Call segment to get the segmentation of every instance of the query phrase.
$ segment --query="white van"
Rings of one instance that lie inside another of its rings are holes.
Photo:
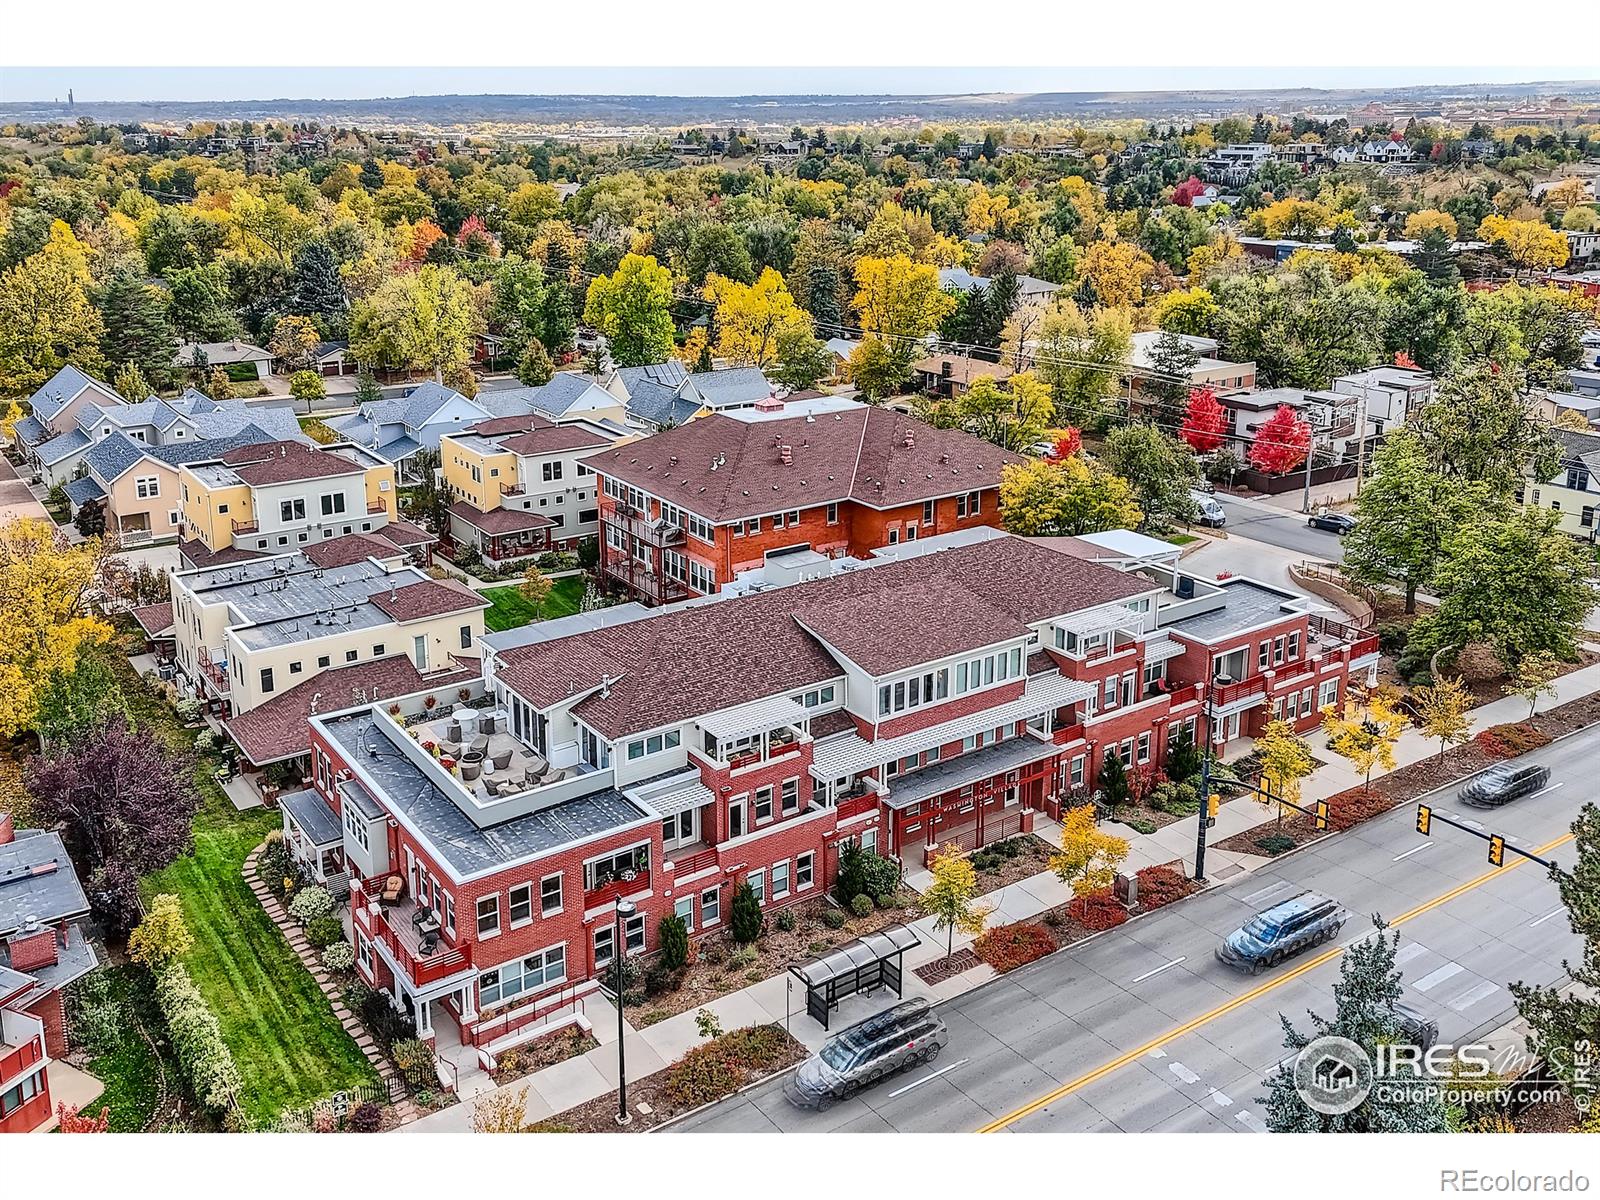
[[[1195,523],[1205,526],[1219,528],[1226,524],[1226,512],[1212,494],[1196,490],[1190,490],[1189,495],[1198,513]]]

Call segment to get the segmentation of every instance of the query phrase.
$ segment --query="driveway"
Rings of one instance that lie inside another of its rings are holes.
[[[13,520],[25,517],[50,521],[48,513],[19,476],[8,460],[0,455],[0,525],[7,524]]]

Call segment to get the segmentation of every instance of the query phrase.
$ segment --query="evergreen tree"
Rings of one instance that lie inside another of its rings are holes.
[[[553,375],[553,365],[544,345],[535,337],[529,341],[517,368],[517,377],[525,386],[536,387],[549,383]]]
[[[762,930],[762,916],[759,903],[750,884],[743,881],[736,890],[730,910],[731,933],[735,941],[743,945],[748,945],[756,941]]]
[[[121,272],[106,287],[99,306],[105,329],[102,340],[102,349],[107,361],[136,366],[145,379],[159,387],[172,375],[174,347],[177,339],[168,316],[164,295],[130,272]],[[130,401],[137,402],[145,397],[130,397]]]
[[[364,368],[359,371],[357,388],[355,394],[355,400],[358,406],[380,401],[383,397],[381,388],[372,372]]]
[[[547,349],[559,355],[567,352],[574,345],[577,321],[571,291],[564,278],[558,277],[551,280],[545,288],[539,305],[540,325],[540,339]]]
[[[1348,1038],[1368,1056],[1367,1076],[1370,1080],[1378,1046],[1405,1040],[1395,1021],[1393,1006],[1403,992],[1395,960],[1399,934],[1387,935],[1382,917],[1374,917],[1377,933],[1349,947],[1340,962],[1340,980],[1333,986],[1334,1016],[1331,1021],[1311,1012],[1312,1033],[1301,1033],[1283,1016],[1285,1047],[1297,1054],[1320,1037]],[[1385,1096],[1375,1088],[1354,1110],[1333,1116],[1311,1109],[1297,1085],[1294,1059],[1280,1066],[1268,1082],[1268,1094],[1260,1100],[1266,1106],[1268,1127],[1275,1132],[1445,1132],[1448,1116],[1442,1098],[1423,1089],[1394,1089],[1404,1097]],[[1301,1076],[1316,1063],[1306,1063]]]
[[[806,305],[818,327],[825,333],[832,333],[842,325],[839,297],[841,283],[838,270],[831,262],[817,261],[812,265],[808,274],[808,292]]]
[[[689,942],[687,927],[683,919],[676,915],[668,915],[661,918],[658,927],[658,939],[660,947],[662,964],[669,970],[676,971],[685,966],[688,958]]]
[[[1151,348],[1149,356],[1151,369],[1159,378],[1141,380],[1139,385],[1149,398],[1152,418],[1157,425],[1170,432],[1176,432],[1183,417],[1189,394],[1191,373],[1200,356],[1195,347],[1170,331],[1163,331]]]
[[[328,244],[320,239],[313,239],[303,244],[295,255],[292,289],[294,311],[321,318],[326,329],[331,333],[342,333],[346,320],[348,301],[336,258]]]
[[[1129,799],[1129,792],[1126,769],[1119,755],[1114,752],[1108,752],[1104,757],[1101,768],[1097,775],[1096,780],[1102,801],[1114,815],[1118,807]]]
[[[1185,782],[1199,774],[1201,769],[1201,756],[1189,731],[1184,727],[1168,740],[1166,767],[1166,773],[1169,779],[1179,783]]]

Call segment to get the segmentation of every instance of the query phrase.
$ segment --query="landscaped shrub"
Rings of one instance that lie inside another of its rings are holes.
[[[414,1090],[437,1083],[434,1052],[429,1044],[417,1038],[413,1037],[395,1042],[391,1052],[397,1068]]]
[[[1474,743],[1486,753],[1499,758],[1515,757],[1548,744],[1552,739],[1525,722],[1496,725],[1475,735]]]
[[[394,1007],[387,994],[358,982],[350,988],[347,998],[351,1007],[359,1012],[363,1024],[375,1041],[386,1049],[414,1037],[415,1027],[412,1019]]]
[[[1158,826],[1152,822],[1139,818],[1132,818],[1124,822],[1134,831],[1142,835],[1157,833]]]
[[[1136,872],[1138,883],[1138,898],[1140,906],[1147,910],[1163,906],[1191,894],[1197,886],[1179,871],[1167,866],[1150,866]]]
[[[242,1082],[237,1066],[222,1036],[219,1024],[181,962],[170,962],[156,976],[155,997],[167,1024],[175,1055],[197,1101],[216,1116],[235,1108]]]
[[[382,1110],[379,1105],[368,1100],[356,1106],[347,1119],[347,1127],[350,1131],[360,1133],[380,1132],[383,1122]]]
[[[1393,807],[1396,802],[1380,791],[1357,788],[1330,798],[1328,802],[1328,824],[1331,831],[1344,831]]]
[[[846,915],[839,909],[828,907],[821,912],[819,919],[825,927],[835,930],[842,929],[847,921]]]
[[[331,914],[315,917],[307,923],[305,930],[306,939],[314,947],[320,950],[330,947],[343,940],[343,926],[339,918]]]
[[[755,1075],[767,1073],[783,1065],[790,1044],[782,1029],[772,1025],[762,1025],[732,1031],[691,1049],[666,1072],[666,1093],[673,1103],[683,1108],[692,1108],[711,1103],[735,1091]]]
[[[187,725],[195,724],[200,720],[203,709],[201,704],[198,700],[191,698],[186,698],[177,702],[175,709],[180,721]]]
[[[729,966],[737,969],[749,966],[755,963],[759,957],[759,952],[753,944],[740,947],[733,952],[729,959]]]
[[[1386,655],[1397,657],[1403,654],[1409,637],[1409,627],[1399,622],[1386,622],[1378,626],[1376,630],[1380,651]]]
[[[796,926],[796,918],[793,909],[784,909],[777,914],[774,919],[775,927],[782,932],[792,932]]]
[[[900,867],[895,860],[869,852],[864,863],[864,883],[863,892],[881,905],[886,906],[900,888]]]
[[[328,946],[321,955],[321,961],[324,968],[333,972],[349,971],[354,965],[354,951],[348,942],[341,940]]]
[[[97,970],[70,985],[67,992],[69,1028],[74,1046],[82,1046],[96,1055],[110,1053],[122,1044],[127,1021],[122,1005],[111,996],[110,975],[104,970]]]
[[[325,888],[313,884],[300,890],[288,904],[288,912],[294,919],[307,926],[311,921],[331,913],[334,906],[332,896]]]
[[[874,898],[890,898],[900,889],[900,871],[897,862],[851,844],[842,851],[833,895],[842,903],[849,904],[856,895],[864,894]]]
[[[1264,855],[1274,856],[1294,849],[1297,843],[1293,837],[1285,834],[1271,834],[1254,840],[1254,844]]]
[[[1151,792],[1148,801],[1151,808],[1176,816],[1186,816],[1195,814],[1199,807],[1197,790],[1190,784],[1163,780],[1155,785]]]
[[[725,942],[719,938],[707,938],[699,944],[699,959],[708,965],[719,966],[725,963],[728,957],[728,950]]]
[[[874,906],[871,897],[865,894],[859,894],[851,899],[849,906],[853,915],[857,917],[866,917],[873,912]]]
[[[675,971],[684,967],[688,959],[689,943],[687,925],[681,917],[674,914],[661,917],[658,926],[658,936],[661,954],[661,963],[668,971]]]
[[[1072,917],[1092,933],[1116,927],[1128,919],[1128,912],[1109,889],[1100,889],[1070,902],[1069,909]]]
[[[675,990],[681,986],[686,970],[684,966],[673,967],[659,960],[645,970],[643,978],[643,988],[647,998],[656,996]]]
[[[1019,922],[993,928],[980,935],[974,943],[973,949],[979,958],[1001,974],[1036,960],[1056,950],[1056,943],[1049,931],[1042,925],[1026,922]]]
[[[744,881],[736,890],[731,907],[730,920],[730,930],[735,941],[745,945],[754,942],[761,934],[763,919],[759,903],[750,884]]]

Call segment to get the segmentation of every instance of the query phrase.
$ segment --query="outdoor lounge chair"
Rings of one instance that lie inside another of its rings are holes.
[[[508,747],[500,751],[496,751],[490,758],[496,771],[505,771],[509,766],[513,752],[512,748]]]
[[[391,905],[399,902],[404,891],[405,881],[403,876],[399,874],[391,874],[385,881],[383,889],[379,897],[380,904]]]
[[[486,757],[488,753],[489,741],[488,736],[479,732],[468,745],[468,750],[475,753],[481,758]]]
[[[445,738],[448,742],[460,743],[463,739],[462,734],[462,728],[459,720],[455,719],[451,719],[447,727]]]
[[[485,734],[494,734],[497,730],[497,722],[496,715],[491,712],[484,712],[479,719],[479,731]]]

